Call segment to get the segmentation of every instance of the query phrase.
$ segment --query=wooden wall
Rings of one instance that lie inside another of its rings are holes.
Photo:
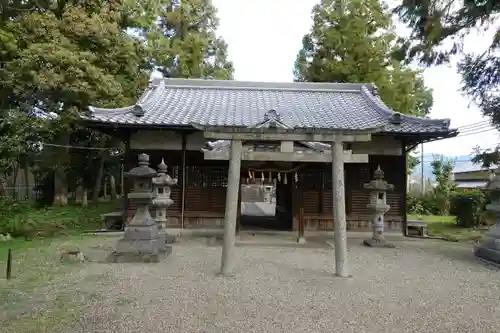
[[[202,152],[186,151],[186,157],[184,227],[220,227],[223,223],[227,184],[228,166],[228,161],[204,161]],[[405,213],[405,171],[404,156],[371,155],[368,164],[345,164],[346,211],[348,219],[348,224],[351,229],[363,229],[369,226],[370,212],[366,207],[369,200],[369,193],[363,189],[363,184],[370,181],[376,168],[380,165],[385,174],[385,180],[395,185],[395,190],[387,194],[387,200],[392,209],[385,215],[388,224],[395,222],[395,228],[399,228]],[[331,183],[331,164],[311,164],[303,167],[298,173],[299,179],[295,208],[303,204],[304,212],[305,228],[317,230],[333,230],[332,213],[333,205]],[[182,197],[182,151],[143,150],[145,151],[131,151],[125,161],[125,171],[137,166],[137,155],[144,152],[150,155],[150,166],[155,169],[163,157],[169,168],[169,174],[179,181],[178,185],[173,187],[171,197],[175,203],[168,209],[169,220],[168,227],[181,227]],[[135,207],[128,201],[127,210],[129,221],[135,211]],[[130,181],[125,181],[125,190],[129,191],[131,187]],[[298,227],[294,217],[294,230]]]
[[[132,150],[127,156],[125,163],[125,171],[129,170],[137,165],[137,156],[141,153],[147,153],[150,157],[150,167],[156,169],[162,158],[168,166],[168,173],[174,178],[178,178],[178,185],[171,188],[171,197],[174,203],[166,210],[169,218],[167,227],[181,227],[182,202],[182,183],[185,179],[185,198],[184,215],[186,219],[198,225],[197,218],[216,218],[219,220],[224,217],[226,190],[228,170],[228,165],[227,161],[205,161],[201,152],[186,151],[186,162],[185,175],[184,180],[182,174],[182,151],[143,150],[139,151]],[[136,207],[127,200],[127,213],[129,221],[135,212]],[[125,185],[125,191],[128,192],[132,187],[130,180],[126,180]],[[188,223],[184,223],[184,227],[189,227]]]
[[[390,183],[395,185],[394,191],[387,193],[387,202],[391,207],[386,216],[387,223],[391,226],[393,222],[399,222],[393,226],[400,229],[400,222],[404,221],[405,209],[405,165],[403,156],[370,155],[369,164],[345,164],[345,185],[346,211],[348,222],[351,228],[365,228],[372,214],[366,206],[369,201],[369,193],[363,189],[363,184],[372,180],[373,174],[379,165],[385,173],[385,179]],[[333,229],[332,216],[333,207],[332,182],[331,177],[332,173],[330,164],[321,165],[317,164],[308,166],[299,173],[298,195],[297,206],[303,205],[305,225],[305,229]],[[298,222],[294,221],[294,228]]]

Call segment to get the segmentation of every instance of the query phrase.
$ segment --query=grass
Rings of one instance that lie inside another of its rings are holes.
[[[7,242],[0,243],[0,300],[0,332],[53,332],[66,327],[74,326],[81,317],[83,309],[87,304],[100,296],[96,289],[97,284],[105,281],[105,277],[101,276],[95,277],[100,274],[82,269],[87,267],[85,263],[65,262],[60,261],[60,254],[66,250],[78,248],[85,249],[102,240],[101,236],[78,236],[72,235],[29,241],[17,239]],[[7,248],[11,248],[13,253],[12,280],[5,280],[7,252]]]
[[[101,214],[111,212],[116,209],[117,202],[102,202],[96,206],[91,206],[84,208],[78,205],[69,205],[65,207],[55,207],[35,208],[27,206],[26,208],[15,214],[5,217],[8,214],[4,214],[4,217],[0,218],[0,232],[9,232],[13,236],[23,236],[30,232],[28,228],[44,231],[49,235],[55,232],[63,230],[69,233],[78,233],[84,230],[96,229],[101,227]]]
[[[87,248],[93,244],[102,241],[102,236],[81,236],[82,231],[99,228],[101,222],[100,215],[116,210],[116,202],[104,202],[95,207],[83,208],[75,205],[64,207],[52,207],[40,209],[29,208],[16,215],[1,220],[0,227],[7,226],[12,230],[16,229],[19,237],[9,241],[0,242],[0,313],[0,332],[53,332],[60,328],[73,326],[80,318],[85,305],[100,295],[96,290],[97,285],[106,281],[102,276],[96,280],[95,272],[81,270],[88,265],[60,260],[61,253],[67,250]],[[38,237],[26,242],[20,229],[28,221],[42,229],[55,225],[64,226],[63,233],[48,234],[49,237]],[[9,247],[12,251],[12,280],[6,280],[6,262]]]
[[[485,229],[469,228],[464,228],[456,226],[455,220],[455,216],[441,216],[431,215],[427,216],[423,215],[408,215],[408,219],[422,220],[427,223],[429,236],[440,237],[447,241],[460,242],[472,242],[480,239],[486,230]]]

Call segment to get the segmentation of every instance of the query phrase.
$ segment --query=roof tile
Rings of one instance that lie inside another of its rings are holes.
[[[153,81],[148,89],[134,106],[112,109],[89,107],[90,114],[83,118],[90,121],[119,124],[170,126],[189,126],[193,123],[215,126],[242,126],[249,127],[259,125],[269,110],[274,109],[280,114],[281,121],[289,127],[306,128],[330,128],[355,130],[383,126],[385,132],[404,133],[450,133],[449,120],[435,120],[402,115],[400,124],[391,123],[390,119],[394,112],[388,109],[379,98],[373,95],[374,87],[369,84],[301,83],[267,83],[182,79],[161,79]],[[133,112],[138,105],[144,112],[144,116],[137,116]]]

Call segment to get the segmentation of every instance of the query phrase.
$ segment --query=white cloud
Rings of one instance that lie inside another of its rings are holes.
[[[304,34],[308,32],[312,23],[311,10],[318,0],[289,1],[285,0],[212,0],[213,4],[218,8],[218,16],[220,20],[219,34],[225,39],[229,46],[229,56],[235,67],[235,79],[249,81],[293,81],[292,71],[296,55],[301,46],[301,40]],[[475,106],[469,107],[469,101],[458,92],[460,85],[460,78],[454,65],[430,68],[425,70],[425,80],[427,85],[434,89],[434,106],[431,114],[432,118],[450,118],[453,128],[485,120]],[[430,143],[425,146],[426,152],[452,155],[469,154],[475,146],[490,147],[498,143],[498,135],[496,131],[491,131],[476,135],[472,135]],[[466,41],[466,51],[485,49],[491,37],[491,30],[489,33],[479,32],[472,35]]]

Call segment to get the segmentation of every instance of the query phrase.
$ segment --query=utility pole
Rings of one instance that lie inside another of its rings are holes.
[[[424,145],[422,142],[421,147],[421,190],[423,196],[425,193],[425,187],[424,170]]]

